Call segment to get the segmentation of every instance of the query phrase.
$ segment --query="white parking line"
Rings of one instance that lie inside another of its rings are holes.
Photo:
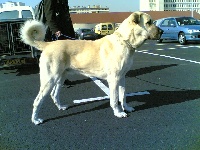
[[[89,98],[88,99],[74,100],[73,102],[77,104],[82,103],[90,102],[94,101],[98,101],[108,99],[111,97],[107,96],[103,96],[103,97]],[[127,97],[138,96],[151,94],[147,91],[145,91],[143,92],[130,93],[126,94]]]
[[[171,50],[176,49],[177,48],[171,47],[173,48],[167,48]]]
[[[72,101],[77,104],[82,103],[90,102],[94,101],[98,101],[102,100],[109,99],[109,96],[105,96],[103,97],[90,98],[86,99],[76,100]]]
[[[94,82],[95,84],[99,86],[101,90],[103,90],[105,94],[109,96],[110,95],[109,92],[109,88],[106,86],[99,80],[95,77],[90,77]]]
[[[152,53],[145,51],[135,51],[137,52],[151,55],[163,57],[172,59],[184,61],[193,63],[198,64],[200,64],[200,62],[196,61],[190,60],[185,59],[176,57],[166,55],[162,55],[154,53]]]
[[[155,44],[149,43],[148,42],[144,44],[148,45],[149,45],[149,44],[153,46],[153,47],[156,46],[160,46],[164,47],[164,48],[153,49],[155,50],[162,51],[163,50],[167,50],[180,49],[195,48],[200,48],[200,46],[198,45],[186,45],[188,46],[184,45],[179,45],[181,44],[173,45],[176,47],[166,48],[165,48],[165,45],[168,45],[168,43],[153,43]]]
[[[90,77],[98,87],[100,87],[101,90],[104,91],[105,95],[106,93],[106,96],[93,98],[92,98],[77,100],[72,101],[77,104],[82,103],[90,102],[94,101],[98,101],[108,99],[110,98],[109,89],[108,87],[101,82],[102,81],[94,77]],[[148,91],[146,91],[142,92],[130,93],[126,94],[127,97],[130,96],[128,97],[132,96],[136,96],[150,94]]]

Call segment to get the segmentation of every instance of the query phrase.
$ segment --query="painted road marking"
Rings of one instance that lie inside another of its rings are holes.
[[[98,101],[103,100],[110,99],[109,88],[100,81],[102,80],[100,80],[95,77],[90,77],[98,87],[100,87],[101,90],[104,91],[104,94],[105,92],[106,96],[93,98],[92,98],[77,100],[72,101],[77,104],[82,103],[90,102],[94,101]],[[144,95],[151,94],[147,91],[142,92],[130,93],[126,94],[127,97],[136,96]]]
[[[200,64],[200,62],[196,61],[190,60],[185,59],[176,57],[166,55],[162,55],[158,54],[145,51],[135,51],[137,52],[151,55],[163,57],[172,59],[184,61],[194,63],[196,64]]]
[[[90,102],[94,101],[98,101],[102,100],[109,99],[109,96],[104,96],[102,97],[90,98],[86,99],[76,100],[72,101],[77,104],[82,103]]]
[[[94,82],[97,86],[99,86],[101,90],[103,90],[105,94],[109,96],[110,95],[109,88],[102,83],[100,79],[99,81],[96,77],[90,77]]]
[[[143,44],[154,46],[152,47],[159,46],[165,47],[163,48],[152,49],[155,50],[161,51],[164,50],[162,51],[167,50],[180,49],[195,48],[200,48],[200,46],[198,45],[188,45],[187,46],[185,45],[176,44],[178,45],[172,45],[175,47],[165,48],[166,47],[165,46],[170,44],[168,43],[152,43],[154,44],[150,43],[147,42]]]
[[[103,96],[103,97],[89,98],[88,99],[74,100],[73,102],[77,104],[82,103],[90,102],[95,101],[105,100],[111,98],[108,96]],[[130,93],[126,94],[127,97],[138,96],[151,94],[147,91],[145,91],[143,92]]]

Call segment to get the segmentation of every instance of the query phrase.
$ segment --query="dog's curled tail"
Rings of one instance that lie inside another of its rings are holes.
[[[46,32],[46,29],[44,24],[43,23],[36,20],[29,20],[27,21],[26,21],[22,27],[21,26],[20,33],[21,39],[24,43],[34,47],[40,50],[44,49],[43,48],[43,45]]]

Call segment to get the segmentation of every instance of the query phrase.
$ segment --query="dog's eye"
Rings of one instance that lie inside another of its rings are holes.
[[[151,24],[151,20],[149,20],[146,24],[150,25]]]

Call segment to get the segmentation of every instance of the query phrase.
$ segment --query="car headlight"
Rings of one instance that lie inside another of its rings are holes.
[[[188,29],[188,31],[189,33],[200,32],[200,30],[192,29]]]

